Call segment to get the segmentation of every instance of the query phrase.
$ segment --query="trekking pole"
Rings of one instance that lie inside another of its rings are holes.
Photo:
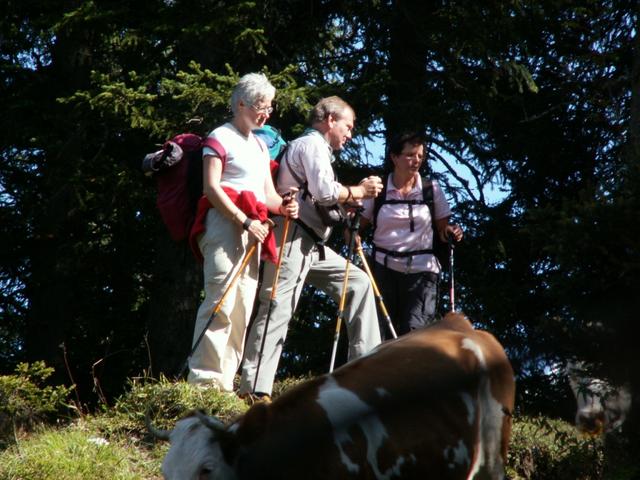
[[[344,314],[344,310],[350,265],[351,263],[354,250],[355,234],[359,229],[360,217],[362,208],[357,208],[349,227],[351,234],[349,241],[348,254],[347,253],[345,272],[341,296],[339,304],[331,358],[330,362],[329,373],[333,372],[342,321]]]
[[[449,274],[450,284],[450,295],[451,311],[455,313],[455,294],[454,271],[454,249],[453,236],[450,232],[448,235],[449,253],[449,266],[450,270]]]
[[[262,359],[271,314],[275,305],[276,295],[281,265],[290,223],[290,217],[285,215],[282,237],[274,276],[267,315],[262,336],[258,359],[252,391],[255,395],[256,391],[257,381]],[[283,198],[283,205],[291,202],[292,192],[288,192]]]
[[[358,238],[357,243],[357,251],[362,261],[365,270],[369,278],[373,288],[376,299],[377,300],[390,332],[393,338],[397,338],[397,335],[393,326],[392,322],[385,305],[380,291],[376,283],[373,275],[367,262],[360,240]]]
[[[220,299],[214,308],[207,322],[193,346],[179,374],[178,378],[182,377],[188,369],[189,362],[203,338],[212,322],[221,309],[229,293],[234,287],[237,281],[248,264],[257,249],[258,242],[254,242],[246,253],[240,265],[229,284],[223,293]],[[266,222],[270,228],[274,226],[273,222],[268,218]]]

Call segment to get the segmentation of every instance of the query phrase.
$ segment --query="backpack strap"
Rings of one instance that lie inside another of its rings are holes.
[[[411,257],[416,255],[429,254],[429,253],[433,254],[433,249],[424,249],[409,251],[405,251],[401,252],[389,250],[380,247],[376,247],[376,250],[393,257],[402,258]]]
[[[383,188],[379,195],[374,199],[373,216],[373,227],[374,233],[377,226],[377,218],[381,207],[385,204],[393,204],[391,205],[404,204],[409,205],[410,230],[414,232],[414,222],[412,206],[427,204],[433,221],[433,210],[434,206],[433,201],[433,192],[431,180],[425,177],[421,177],[422,183],[422,200],[406,200],[386,199],[388,175],[383,177]]]
[[[308,187],[308,181],[303,181],[300,177],[294,170],[289,163],[287,154],[289,143],[287,143],[285,147],[282,149],[277,158],[278,163],[280,164],[284,163],[290,172],[295,181],[299,184],[299,188],[303,191],[301,198],[304,201],[310,194]],[[312,134],[316,130],[312,128],[307,128],[299,138]]]
[[[222,144],[216,139],[212,137],[208,136],[203,139],[202,145],[203,149],[205,147],[211,148],[215,153],[222,161],[224,167],[227,157],[226,151]]]
[[[287,142],[286,144],[281,147],[280,151],[277,155],[274,160],[277,164],[279,164],[283,161],[282,160],[288,149],[289,145]]]
[[[375,235],[375,230],[377,226],[377,218],[381,207],[385,204],[409,204],[410,230],[414,231],[413,205],[427,205],[431,216],[432,234],[432,245],[434,245],[435,239],[434,201],[433,196],[433,184],[430,178],[425,177],[421,177],[422,185],[422,200],[398,200],[386,198],[388,175],[385,175],[383,179],[383,188],[379,195],[374,200],[373,215],[372,219],[373,223],[373,235]],[[378,247],[373,243],[373,254],[374,259],[376,250],[385,254],[385,265],[386,263],[386,256],[399,257],[410,257],[421,254],[434,253],[433,249],[426,249],[404,252],[396,252]]]
[[[435,209],[433,193],[433,183],[431,179],[422,176],[422,189],[423,199],[424,203],[428,206],[431,218],[432,234],[432,246],[435,246],[436,235],[435,216]]]
[[[296,224],[302,228],[302,229],[314,242],[318,251],[320,261],[324,261],[326,259],[325,248],[325,241],[310,227],[306,224],[299,218],[295,219]]]
[[[304,201],[308,195],[309,197],[308,183],[307,181],[303,181],[300,177],[294,170],[291,166],[288,159],[288,155],[286,153],[288,145],[283,150],[280,155],[283,163],[288,169],[295,181],[299,184],[299,188],[303,191],[301,198]]]

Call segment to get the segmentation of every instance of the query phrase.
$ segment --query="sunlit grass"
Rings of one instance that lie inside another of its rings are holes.
[[[58,430],[46,430],[31,435],[17,444],[0,453],[0,480],[102,480],[160,479],[160,461],[161,451],[154,449],[140,449],[136,442],[124,438],[108,440],[82,429],[69,427]]]
[[[96,480],[161,479],[161,462],[168,449],[168,443],[156,441],[147,430],[145,419],[146,415],[157,428],[169,430],[180,419],[196,409],[229,423],[247,410],[247,405],[234,394],[224,393],[211,388],[203,389],[183,382],[142,378],[132,380],[126,392],[111,405],[104,405],[94,414],[79,416],[74,420],[67,417],[58,424],[40,423],[34,430],[32,422],[0,439],[8,446],[5,450],[0,449],[0,480]],[[614,462],[613,458],[625,458],[618,453],[625,445],[619,445],[610,460],[602,439],[586,438],[579,436],[573,426],[565,422],[543,418],[522,418],[514,419],[507,472],[511,480],[548,479],[607,479],[626,480],[635,479],[640,472],[633,466],[633,462]],[[274,398],[301,382],[303,378],[291,378],[277,383],[274,387]],[[29,399],[22,410],[31,404]]]

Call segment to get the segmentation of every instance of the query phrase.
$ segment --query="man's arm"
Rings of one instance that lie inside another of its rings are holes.
[[[373,198],[382,190],[382,183],[380,178],[376,176],[370,176],[362,180],[358,185],[346,186],[339,183],[335,178],[330,155],[328,151],[324,149],[324,145],[308,144],[301,148],[299,158],[305,173],[308,189],[319,204],[324,205],[332,205],[336,203],[354,203],[362,199]]]
[[[381,178],[377,176],[369,176],[361,181],[357,186],[347,186],[341,185],[340,191],[338,199],[338,203],[354,203],[360,200],[371,198],[375,198],[381,191],[383,187]]]

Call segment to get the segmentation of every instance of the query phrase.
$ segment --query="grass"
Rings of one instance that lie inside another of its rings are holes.
[[[171,429],[176,421],[197,408],[228,422],[248,409],[243,401],[232,395],[218,392],[213,389],[202,389],[183,382],[172,382],[163,378],[157,381],[148,379],[135,379],[131,381],[127,392],[118,399],[112,408],[104,407],[96,414],[80,416],[70,423],[66,417],[61,419],[64,423],[46,426],[41,423],[33,430],[33,419],[28,419],[16,433],[12,430],[4,441],[9,447],[0,451],[0,480],[99,480],[162,479],[160,466],[169,444],[156,442],[147,430],[145,419],[147,413],[154,425],[162,429]],[[46,411],[52,410],[49,403]]]
[[[108,480],[161,479],[160,462],[166,448],[141,448],[136,438],[123,438],[108,440],[85,429],[72,426],[56,430],[47,429],[33,434],[6,450],[0,453],[0,480],[84,480],[89,479]]]
[[[144,416],[149,416],[155,426],[162,429],[172,429],[176,421],[197,408],[228,423],[246,411],[247,406],[234,395],[196,387],[183,382],[171,382],[167,380],[133,379],[127,390],[111,408],[104,407],[94,414],[79,416],[70,422],[68,408],[52,422],[33,421],[41,416],[39,411],[34,411],[34,418],[27,418],[31,402],[25,402],[11,419],[18,428],[11,428],[0,441],[0,480],[97,480],[162,479],[160,466],[169,444],[155,441],[147,431]],[[580,437],[571,424],[556,420],[523,417],[514,419],[514,424],[507,471],[510,480],[590,480],[594,479],[627,480],[640,478],[640,468],[623,455],[626,446],[623,442],[612,450],[602,440]],[[275,385],[275,397],[304,379],[288,379]],[[28,390],[31,399],[38,394],[36,386]],[[48,402],[45,410],[50,414],[54,403]],[[0,417],[7,414],[0,403]],[[16,424],[16,418],[26,420],[21,424]],[[14,385],[12,380],[4,385]],[[45,394],[52,392],[42,389]]]

